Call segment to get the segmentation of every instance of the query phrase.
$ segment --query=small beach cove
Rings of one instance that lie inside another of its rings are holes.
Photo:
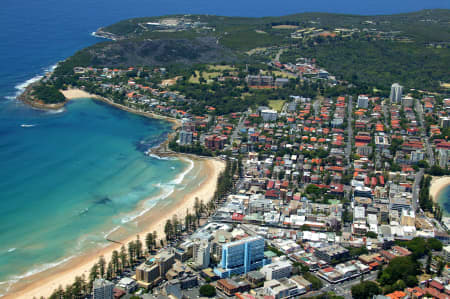
[[[145,156],[142,151],[142,147],[154,147],[165,142],[174,125],[162,120],[157,120],[144,113],[145,118],[119,110],[96,100],[85,99],[92,96],[77,91],[67,97],[81,99],[76,101],[69,101],[64,109],[59,111],[30,111],[33,117],[21,122],[33,125],[14,127],[21,132],[33,136],[33,149],[51,135],[52,142],[57,139],[54,130],[59,128],[53,121],[67,128],[75,130],[76,134],[66,137],[67,149],[73,148],[73,153],[69,149],[70,157],[61,157],[65,164],[40,157],[47,167],[66,165],[80,165],[70,170],[76,179],[76,186],[84,185],[77,180],[81,175],[76,175],[82,168],[99,166],[107,170],[103,180],[85,178],[95,188],[82,197],[81,203],[86,201],[94,204],[76,205],[76,192],[84,194],[83,189],[75,186],[70,187],[70,181],[59,184],[56,194],[50,197],[49,203],[58,194],[69,194],[70,203],[77,206],[65,220],[70,223],[69,228],[76,226],[77,222],[86,218],[95,220],[91,228],[94,233],[90,233],[89,228],[81,227],[78,238],[74,227],[68,231],[75,231],[72,251],[64,248],[58,250],[57,239],[33,245],[33,237],[26,245],[19,242],[4,245],[5,252],[0,255],[0,268],[3,261],[5,266],[20,261],[24,264],[17,272],[9,272],[1,287],[1,293],[8,291],[7,298],[29,298],[39,295],[47,296],[60,284],[67,285],[76,275],[80,275],[85,271],[78,272],[81,265],[90,268],[87,264],[96,262],[101,254],[106,256],[114,249],[110,247],[119,244],[107,242],[106,238],[125,243],[128,237],[135,238],[136,234],[143,231],[159,231],[164,223],[163,216],[172,217],[173,212],[183,213],[192,205],[195,197],[203,198],[207,195],[214,194],[215,182],[210,179],[216,177],[215,171],[220,170],[223,163],[204,159],[192,160],[182,157],[159,158]],[[95,144],[103,138],[109,139],[99,149],[107,148],[105,152],[94,156],[103,158],[89,157],[88,161],[79,160],[72,155],[97,151]],[[131,120],[132,124],[137,120],[141,129],[128,129],[134,133],[119,142],[119,146],[108,138],[118,138],[110,133],[119,130],[118,135],[127,135],[127,123]],[[111,123],[113,128],[105,128],[100,140],[94,129]],[[42,258],[45,247],[52,248],[59,253]],[[62,218],[56,224],[63,227],[62,234],[67,228],[67,224],[63,220],[63,211],[58,211]],[[119,161],[117,170],[113,171],[115,161]],[[20,197],[20,191],[8,192]],[[86,137],[91,130],[93,134],[92,139]],[[154,209],[165,211],[164,214],[154,212]],[[195,191],[201,195],[187,196]],[[39,140],[37,135],[49,135]],[[40,197],[38,193],[32,193],[30,189],[30,195]],[[23,258],[29,256],[28,266]],[[199,191],[207,185],[208,191]],[[87,121],[92,116],[96,121]],[[155,134],[147,131],[154,128]],[[161,167],[166,170],[160,174]],[[81,130],[75,124],[80,124]],[[48,219],[46,225],[52,222]],[[58,234],[55,228],[53,234]]]
[[[430,189],[430,195],[435,203],[438,203],[443,209],[445,215],[450,215],[450,176],[438,177],[434,176],[431,182]]]

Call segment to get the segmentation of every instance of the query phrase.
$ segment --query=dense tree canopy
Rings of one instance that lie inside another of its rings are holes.
[[[381,290],[375,282],[369,281],[365,281],[353,286],[352,287],[351,289],[352,297],[356,299],[361,299],[372,298],[373,295],[377,295],[381,293]]]

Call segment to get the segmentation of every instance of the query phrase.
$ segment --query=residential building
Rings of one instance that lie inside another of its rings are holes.
[[[368,107],[368,103],[369,99],[368,96],[364,95],[359,95],[357,101],[357,106],[358,108],[362,108],[367,109]]]
[[[251,287],[249,283],[242,281],[236,281],[232,279],[226,278],[217,281],[217,288],[223,291],[226,295],[231,296],[239,292],[244,292],[249,291]]]
[[[319,248],[316,249],[315,254],[317,257],[329,263],[333,260],[338,260],[346,258],[350,257],[349,256],[349,251],[345,248],[339,245],[335,244],[336,245],[330,245],[325,247]]]
[[[182,130],[179,134],[179,144],[182,145],[188,145],[192,144],[193,140],[193,133],[189,131]]]
[[[284,279],[266,281],[264,284],[264,290],[267,295],[274,296],[275,299],[288,298],[295,297],[302,294],[306,293],[306,289],[301,285],[297,284],[296,282],[291,280],[292,279],[282,278]]]
[[[136,269],[136,278],[140,286],[147,288],[151,285],[157,282],[161,279],[164,279],[166,274],[172,267],[175,261],[175,254],[169,251],[163,251],[156,256],[147,261],[140,265]]]
[[[103,279],[95,279],[93,283],[93,298],[96,299],[113,299],[113,294],[114,284],[111,282],[107,280]]]
[[[203,269],[208,267],[210,262],[210,254],[211,246],[209,241],[207,240],[202,240],[194,243],[193,254],[194,263],[200,268]]]
[[[447,246],[443,247],[443,254],[444,252],[443,256],[448,263],[450,260],[450,245]]]
[[[291,263],[288,261],[279,261],[265,266],[259,271],[261,272],[265,275],[266,279],[266,280],[279,279],[288,277],[291,275],[292,267]]]
[[[274,84],[274,80],[272,76],[254,75],[248,75],[245,80],[248,85],[251,86],[273,86]]]
[[[280,88],[285,86],[285,85],[289,83],[289,79],[285,78],[278,78],[276,79],[275,80],[275,85],[276,87],[280,87]]]
[[[398,104],[401,103],[402,97],[403,87],[397,83],[393,83],[391,87],[390,98],[391,102],[394,103]]]
[[[268,110],[262,110],[261,113],[261,117],[262,117],[264,121],[268,122],[269,121],[276,121],[277,119],[277,112],[274,110],[266,109]]]

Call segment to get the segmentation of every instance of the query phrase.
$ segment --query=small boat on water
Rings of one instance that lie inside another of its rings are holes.
[[[21,124],[21,127],[28,128],[29,127],[33,127],[37,125],[34,124]]]

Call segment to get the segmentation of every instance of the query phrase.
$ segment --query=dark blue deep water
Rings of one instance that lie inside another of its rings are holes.
[[[73,102],[61,113],[43,112],[31,109],[14,100],[14,96],[32,79],[81,48],[100,41],[90,34],[99,27],[132,17],[184,13],[202,13],[251,17],[290,14],[307,11],[316,11],[361,14],[388,14],[414,11],[426,8],[450,8],[450,0],[404,0],[400,1],[376,0],[322,0],[312,1],[290,0],[229,1],[183,0],[44,0],[38,1],[2,0],[0,12],[0,239],[0,294],[6,290],[11,281],[49,266],[54,262],[60,261],[85,245],[94,242],[110,229],[121,224],[144,198],[164,192],[160,187],[169,183],[188,166],[180,161],[166,161],[145,157],[135,146],[143,140],[157,144],[170,129],[169,124],[128,114],[87,99]]]

